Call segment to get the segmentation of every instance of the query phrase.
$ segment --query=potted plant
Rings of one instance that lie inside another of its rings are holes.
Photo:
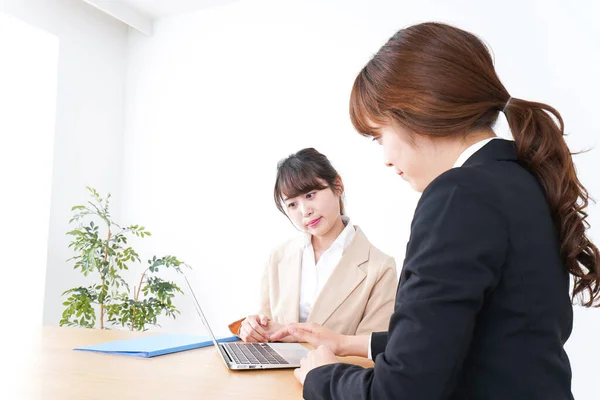
[[[127,242],[133,236],[143,238],[151,235],[144,226],[132,225],[121,227],[112,220],[109,208],[110,193],[103,199],[94,188],[87,187],[91,197],[87,204],[72,207],[73,216],[68,223],[78,223],[78,227],[66,233],[74,238],[68,246],[74,250],[75,256],[67,261],[74,261],[73,269],[80,271],[84,276],[93,276],[97,278],[96,282],[86,287],[82,286],[66,290],[62,295],[67,297],[60,325],[94,328],[98,322],[100,329],[107,329],[107,325],[126,327],[131,330],[147,330],[149,325],[158,326],[157,318],[162,315],[174,318],[180,313],[172,301],[177,293],[184,293],[175,283],[161,278],[158,273],[169,268],[181,273],[183,267],[190,267],[173,256],[151,257],[141,272],[139,281],[132,291],[120,274],[141,261],[139,255]],[[96,309],[100,311],[97,319]]]

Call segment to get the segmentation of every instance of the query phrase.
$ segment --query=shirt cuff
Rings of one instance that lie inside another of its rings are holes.
[[[368,359],[371,360],[372,360],[372,352],[371,348],[372,334],[369,336],[368,353]]]

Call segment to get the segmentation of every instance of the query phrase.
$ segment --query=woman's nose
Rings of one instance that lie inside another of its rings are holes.
[[[309,216],[313,213],[312,208],[307,205],[301,203],[300,205],[300,209],[304,217]]]

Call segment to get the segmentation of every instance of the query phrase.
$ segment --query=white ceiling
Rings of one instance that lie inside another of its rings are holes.
[[[143,14],[153,19],[157,19],[165,16],[218,6],[230,3],[238,0],[95,0],[94,3],[125,3]]]
[[[156,20],[166,16],[219,6],[231,3],[239,0],[81,0],[108,14],[135,29],[147,35],[152,35],[154,23]]]

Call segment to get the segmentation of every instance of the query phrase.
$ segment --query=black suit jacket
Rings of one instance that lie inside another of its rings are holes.
[[[467,160],[463,166],[446,172],[434,180],[424,191],[415,211],[407,251],[388,332],[373,334],[371,348],[376,365],[370,369],[344,364],[327,365],[313,370],[307,375],[304,386],[304,399],[451,400],[559,400],[572,399],[570,365],[563,347],[572,329],[572,307],[569,295],[569,276],[560,258],[558,234],[541,186],[535,177],[518,162],[513,142],[497,139],[491,141]]]

